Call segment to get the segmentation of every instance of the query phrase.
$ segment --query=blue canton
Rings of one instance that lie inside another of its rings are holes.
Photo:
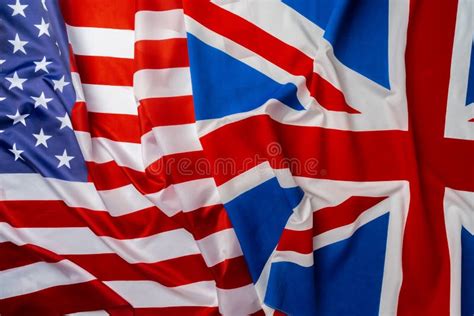
[[[76,98],[70,72],[68,42],[64,23],[56,1],[44,0],[38,1],[16,0],[9,0],[0,2],[0,173],[38,173],[46,177],[75,181],[87,181],[87,172],[86,165],[72,127],[70,117]]]

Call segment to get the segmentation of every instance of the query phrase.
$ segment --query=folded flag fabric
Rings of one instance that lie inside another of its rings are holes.
[[[114,0],[1,0],[0,5],[0,315],[338,315],[474,315],[474,61],[474,2],[470,0]]]

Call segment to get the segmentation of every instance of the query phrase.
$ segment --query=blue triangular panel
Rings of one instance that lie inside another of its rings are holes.
[[[225,206],[233,225],[240,243],[252,277],[255,283],[271,253],[276,246],[279,239],[293,208],[299,203],[304,193],[298,187],[286,189],[281,188],[276,178],[273,178],[254,188],[244,193],[232,201],[225,204]]]
[[[288,262],[273,263],[271,270],[265,301],[267,305],[292,315],[306,316],[315,315],[331,316],[336,315],[346,315],[357,316],[378,315],[384,268],[389,213],[387,213],[358,229],[352,237],[324,247],[314,252],[314,267],[304,267]]]
[[[199,120],[223,117],[232,114],[249,111],[259,107],[272,98],[277,99],[291,108],[298,110],[304,110],[296,96],[296,86],[290,83],[282,85],[254,69],[224,53],[204,43],[191,34],[188,34],[188,41],[193,89],[196,119]]]
[[[324,37],[332,44],[335,55],[342,63],[388,89],[390,88],[388,58],[389,0],[361,0],[357,1],[347,0],[314,0],[310,1],[294,0],[284,0],[282,1],[325,30]]]

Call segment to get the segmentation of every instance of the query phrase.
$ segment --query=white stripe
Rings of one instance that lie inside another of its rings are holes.
[[[189,67],[183,67],[179,68],[168,68],[164,69],[142,70],[137,71],[134,75],[135,89],[135,93],[140,100],[149,98],[162,97],[167,97],[191,95],[192,93],[190,72]]]
[[[110,237],[101,237],[113,251],[118,254],[129,263],[152,263],[200,253],[196,243],[190,233],[184,229],[177,229],[153,235],[149,237],[121,240]]]
[[[68,260],[63,260],[56,263],[39,262],[16,268],[0,271],[0,295],[0,299],[5,299],[7,298],[31,293],[52,287],[57,286],[75,284],[90,281],[96,279],[92,275]]]
[[[92,311],[80,312],[68,314],[65,315],[69,316],[106,316],[110,314],[105,311],[106,310],[99,310],[95,311]]]
[[[55,179],[45,178],[38,174],[0,174],[0,200],[14,201],[17,200],[27,200],[31,201],[40,200],[63,200],[69,207],[81,207],[93,210],[105,210],[105,206],[92,183],[73,182]]]
[[[215,205],[221,203],[220,198],[217,191],[216,185],[213,178],[202,178],[204,179],[199,179],[185,182],[173,185],[178,198],[182,201],[182,211],[187,212],[192,211],[202,207]]]
[[[314,262],[314,258],[312,252],[308,254],[299,253],[294,251],[275,251],[273,257],[272,262],[290,262],[299,265],[303,267],[309,267],[313,266]]]
[[[128,214],[136,211],[155,206],[152,202],[138,191],[132,184],[109,190],[103,190],[97,191],[93,183],[87,183],[66,181],[57,179],[45,178],[37,174],[2,174],[0,177],[0,200],[14,201],[15,200],[62,200],[67,205],[71,207],[80,207],[95,211],[106,211],[112,216],[118,216]]]
[[[180,125],[175,125],[155,127],[149,132],[145,134],[141,137],[141,141],[143,149],[143,159],[146,167],[165,155],[202,150],[202,146],[199,140],[194,124],[182,124]]]
[[[97,137],[92,138],[88,132],[84,132],[76,131],[75,134],[81,149],[81,151],[86,161],[98,163],[103,163],[111,161],[115,161],[120,166],[127,167],[139,171],[144,171],[145,168],[142,157],[142,148],[141,144],[114,141],[105,138]]]
[[[120,86],[97,85],[91,84],[82,84],[82,88],[84,92],[84,99],[87,103],[87,108],[89,112],[121,114],[129,114],[138,115],[137,106],[137,102],[135,99],[134,92],[132,87]]]
[[[239,288],[229,289],[225,289],[217,288],[217,293],[219,301],[219,310],[222,315],[248,315],[252,314],[260,309],[261,305],[258,298],[253,284],[250,284]]]
[[[170,217],[176,214],[182,210],[181,201],[177,198],[176,194],[175,185],[171,185],[155,193],[147,194],[146,197],[151,201],[161,210]]]
[[[127,167],[142,172],[149,166],[161,158],[166,155],[202,150],[202,146],[198,138],[193,124],[184,124],[180,125],[156,127],[141,137],[141,143],[135,143],[115,141],[102,137],[91,137],[90,132],[75,131],[76,138],[80,147],[85,160],[89,162],[102,163],[114,161],[120,166]]]
[[[178,229],[142,238],[128,239],[122,240],[104,236],[100,237],[96,235],[88,228],[78,227],[56,228],[15,228],[6,223],[0,223],[0,242],[11,242],[17,245],[33,244],[55,252],[57,254],[74,254],[79,255],[84,254],[96,254],[115,253],[130,263],[152,263],[188,255],[197,254],[199,253],[196,243],[190,233],[183,229]]]
[[[137,190],[135,186],[131,184],[125,186],[109,190],[102,190],[98,191],[105,205],[108,212],[113,216],[119,216],[131,213],[140,210],[154,206],[154,204]]]
[[[186,34],[184,24],[184,14],[182,9],[175,9],[177,10],[157,11],[140,11],[135,14],[135,33],[136,41],[143,40],[161,40],[175,38],[186,38]]]
[[[106,28],[78,27],[67,25],[67,33],[75,54],[77,55],[90,56],[102,56],[124,58],[134,58],[134,31],[130,30],[122,30]]]
[[[246,192],[272,178],[275,177],[273,170],[268,162],[265,162],[260,164],[233,178],[225,183],[220,185],[218,188],[222,203],[227,203],[234,199],[238,196],[245,192]]]
[[[173,184],[158,192],[146,195],[147,198],[170,217],[181,211],[190,212],[202,207],[214,205],[221,203],[215,187],[215,181],[211,178],[204,178],[176,184]]]
[[[197,242],[203,254],[207,266],[211,267],[227,259],[238,257],[243,255],[238,241],[236,236],[234,230],[231,228],[214,233],[198,241]]]
[[[73,86],[76,94],[76,102],[81,102],[85,101],[85,99],[81,81],[80,76],[77,72],[72,72],[71,74]]]
[[[181,286],[173,287],[166,287],[158,283],[149,281],[106,281],[105,284],[111,288],[131,304],[134,308],[159,307],[188,306],[208,306],[210,307],[217,306],[217,300],[215,283],[210,281],[199,282]]]

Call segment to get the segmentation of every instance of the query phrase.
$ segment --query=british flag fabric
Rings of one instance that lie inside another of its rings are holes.
[[[0,0],[0,315],[151,315],[204,316],[217,315],[372,316],[473,316],[474,309],[474,0]]]

